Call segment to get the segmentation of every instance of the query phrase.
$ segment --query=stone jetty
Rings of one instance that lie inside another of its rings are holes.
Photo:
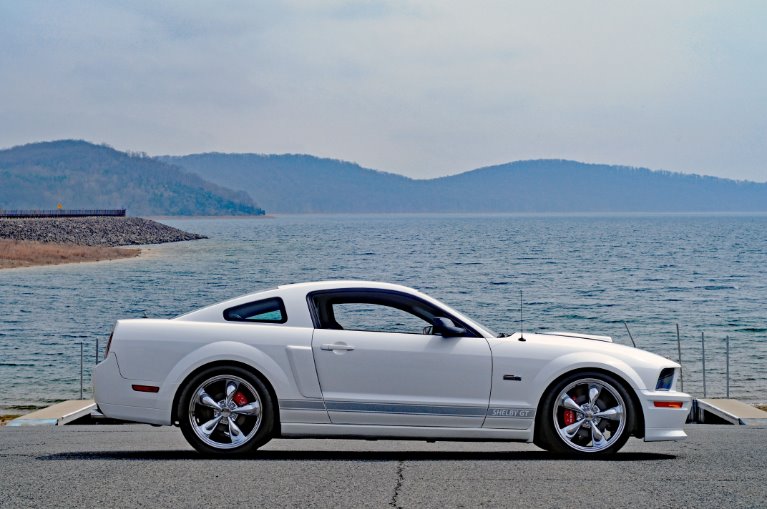
[[[207,238],[204,236],[187,232],[147,219],[135,217],[79,217],[69,218],[0,219],[0,239],[48,243],[73,244],[88,246],[119,246],[153,244],[193,240]]]

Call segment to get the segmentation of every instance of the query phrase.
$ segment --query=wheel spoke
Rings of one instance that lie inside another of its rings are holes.
[[[254,402],[232,409],[232,413],[236,414],[252,416],[256,416],[260,414],[260,405],[258,401],[254,401]]]
[[[589,404],[593,407],[595,404],[599,396],[602,388],[596,385],[592,384],[589,389]]]
[[[198,401],[203,405],[210,408],[220,411],[221,409],[220,405],[211,398],[207,393],[204,388],[201,388],[198,393]]]
[[[220,416],[214,418],[198,427],[205,435],[209,437],[216,428],[222,419],[222,415],[218,415]]]
[[[561,399],[560,404],[566,408],[574,411],[580,413],[583,411],[580,405],[577,404],[569,395],[565,394]]]
[[[233,395],[237,390],[239,386],[238,382],[234,380],[228,380],[226,386],[226,400],[227,406],[231,401]]]
[[[591,427],[592,445],[595,449],[599,449],[605,446],[606,442],[605,438],[601,431],[592,421]]]
[[[614,407],[594,414],[594,417],[603,418],[611,420],[615,420],[620,421],[623,415],[623,407],[619,405]]]
[[[234,421],[234,419],[230,416],[227,421],[228,421],[229,433],[232,444],[239,444],[245,440],[245,436],[239,428]]]
[[[585,419],[582,419],[572,424],[561,429],[562,432],[564,432],[568,439],[572,440],[578,432],[585,421]]]

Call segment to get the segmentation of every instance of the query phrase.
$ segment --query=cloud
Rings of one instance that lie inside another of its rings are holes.
[[[185,153],[203,151],[304,152],[353,160],[370,166],[424,178],[521,158],[553,157],[646,166],[765,181],[766,129],[767,34],[760,27],[767,10],[763,3],[693,2],[448,2],[422,2],[148,2],[4,2],[0,9],[0,144],[6,146],[36,140],[76,136],[151,153]]]

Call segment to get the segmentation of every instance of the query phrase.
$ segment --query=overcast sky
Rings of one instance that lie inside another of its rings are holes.
[[[49,139],[77,138],[155,154],[179,154],[208,151],[311,154],[354,161],[368,167],[426,178],[519,159],[560,158],[638,166],[767,182],[767,1],[528,1],[321,2],[235,1],[68,1],[0,0],[0,148]]]

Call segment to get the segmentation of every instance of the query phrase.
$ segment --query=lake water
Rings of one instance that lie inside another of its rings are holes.
[[[627,322],[638,346],[677,360],[675,323],[681,326],[685,390],[702,396],[700,333],[705,331],[708,396],[722,396],[725,389],[725,335],[731,337],[731,395],[753,403],[767,400],[767,216],[650,215],[614,216],[434,215],[360,216],[284,216],[262,219],[210,219],[162,220],[167,224],[211,237],[206,240],[154,246],[140,259],[0,271],[0,413],[79,396],[80,346],[85,344],[85,397],[90,397],[90,371],[94,363],[97,337],[102,349],[116,319],[131,317],[170,317],[234,296],[286,283],[330,279],[366,279],[393,282],[415,287],[442,300],[496,330],[511,332],[519,329],[519,291],[523,289],[525,330],[568,330],[610,335],[619,343],[630,343],[623,321]]]

